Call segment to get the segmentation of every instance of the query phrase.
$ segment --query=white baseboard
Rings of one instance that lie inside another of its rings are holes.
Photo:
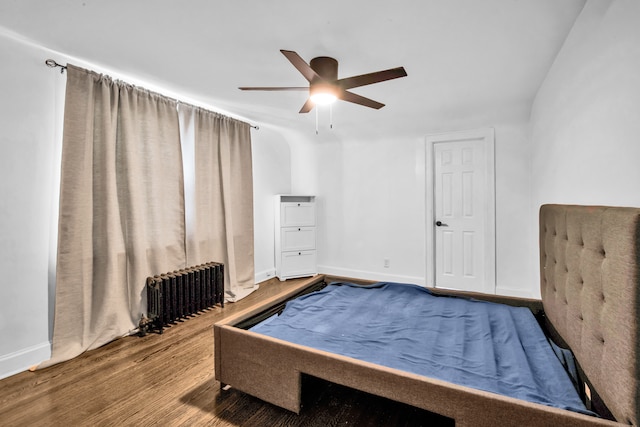
[[[508,288],[497,286],[496,289],[496,293],[497,295],[522,298],[537,299],[530,291],[521,289]]]
[[[426,281],[424,277],[402,275],[397,275],[385,273],[366,271],[321,265],[317,265],[318,274],[323,274],[346,277],[357,279],[381,281],[388,282],[395,282],[415,284],[421,286],[426,287]],[[496,289],[496,295],[534,299],[540,299],[539,296],[534,295],[530,290],[513,288],[502,287],[498,286]]]
[[[43,361],[50,359],[51,355],[51,345],[49,341],[38,344],[6,355],[0,356],[0,380],[27,370],[32,366],[38,364]]]
[[[275,276],[275,268],[274,268],[263,271],[255,273],[255,283],[257,284],[263,282],[272,278]]]
[[[356,279],[373,280],[387,282],[395,282],[415,284],[421,286],[425,286],[425,278],[423,277],[400,275],[351,269],[318,265],[317,267],[318,273],[336,276],[348,277]]]

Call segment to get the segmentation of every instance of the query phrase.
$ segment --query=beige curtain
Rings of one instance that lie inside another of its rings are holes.
[[[225,292],[227,300],[236,301],[256,289],[254,267],[254,245],[252,156],[250,126],[246,123],[196,107],[180,104],[179,108],[182,134],[182,147],[185,158],[185,181],[194,183],[192,194],[186,194],[187,240],[187,264],[193,265],[214,260],[225,264]]]
[[[68,64],[63,141],[55,312],[52,358],[39,367],[48,366],[74,357],[86,350],[98,347],[135,329],[145,308],[145,280],[147,276],[185,267],[185,244],[183,174],[176,102],[150,92],[114,81],[107,77]]]

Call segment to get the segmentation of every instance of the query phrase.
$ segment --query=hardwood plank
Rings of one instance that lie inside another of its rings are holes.
[[[235,390],[220,390],[220,385],[214,378],[213,324],[229,316],[234,315],[263,300],[274,297],[308,279],[295,279],[284,282],[274,279],[261,284],[258,290],[239,302],[225,304],[224,308],[216,307],[166,329],[163,334],[150,334],[144,337],[131,336],[116,340],[98,349],[87,352],[72,360],[35,372],[24,372],[0,381],[0,426],[146,426],[151,425],[174,426],[283,426],[392,425],[396,426],[453,425],[450,421],[425,411],[309,377],[303,379],[304,406],[299,416]]]

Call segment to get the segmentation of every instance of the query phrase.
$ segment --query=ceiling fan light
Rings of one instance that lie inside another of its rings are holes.
[[[310,96],[311,101],[315,103],[317,105],[325,105],[330,104],[336,101],[337,98],[335,94],[328,92],[317,92]]]

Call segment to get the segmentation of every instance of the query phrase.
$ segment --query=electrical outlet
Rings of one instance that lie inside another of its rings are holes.
[[[389,268],[390,266],[390,260],[387,258],[385,258],[384,261],[384,268]]]

